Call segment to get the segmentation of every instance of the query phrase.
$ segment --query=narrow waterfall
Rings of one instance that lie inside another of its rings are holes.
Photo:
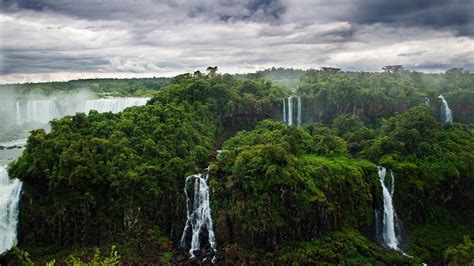
[[[19,209],[20,193],[21,193],[22,183],[17,179],[10,180],[7,171],[4,166],[0,166],[0,255],[11,248],[17,241],[17,229]]]
[[[439,95],[438,98],[440,98],[442,100],[441,117],[445,124],[446,123],[452,123],[452,111],[449,107],[447,102],[443,95]]]
[[[292,102],[293,96],[289,96],[291,97],[288,97],[288,121],[287,125],[291,126],[293,123],[293,106]]]
[[[123,111],[125,108],[133,106],[140,106],[146,104],[150,98],[136,97],[113,97],[111,98],[103,98],[99,99],[87,100],[84,105],[84,112],[87,113],[91,110],[95,110],[99,112],[108,112],[117,113]]]
[[[397,224],[397,216],[393,204],[393,195],[395,187],[394,186],[395,181],[394,176],[392,171],[390,171],[390,178],[389,182],[390,190],[387,188],[385,179],[386,175],[386,168],[379,166],[378,169],[378,174],[381,182],[383,193],[383,201],[384,205],[383,214],[383,223],[382,232],[383,242],[385,246],[391,249],[396,250],[400,250],[399,246],[399,239],[397,236],[396,228]]]
[[[295,120],[296,120],[296,124],[299,128],[300,127],[302,123],[302,102],[300,97],[297,97],[296,116],[295,118],[294,109],[294,105],[293,105],[295,97],[290,95],[287,99],[282,99],[283,111],[283,122],[290,126],[293,125]]]
[[[189,237],[187,237],[191,232],[191,243],[189,252],[193,258],[197,252],[206,247],[201,242],[200,234],[207,230],[207,240],[212,251],[216,254],[217,248],[211,214],[208,180],[210,175],[208,174],[198,174],[187,177],[185,183],[184,191],[186,196],[187,216],[187,220],[181,239],[181,247],[186,248]],[[191,196],[186,187],[193,184],[194,183],[193,195]],[[192,196],[193,200],[190,200]]]
[[[429,108],[431,106],[430,99],[426,97],[425,98],[425,102],[424,100],[425,106],[426,104]]]
[[[297,102],[297,126],[300,127],[301,125],[301,116],[302,106],[301,99],[302,98],[298,97]]]

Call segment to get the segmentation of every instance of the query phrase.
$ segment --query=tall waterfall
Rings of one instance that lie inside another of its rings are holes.
[[[89,100],[86,101],[84,107],[84,112],[88,113],[91,110],[96,110],[99,112],[108,112],[117,113],[123,111],[126,107],[137,106],[145,105],[150,98],[134,97],[114,97],[112,98],[105,98]]]
[[[18,179],[10,180],[8,174],[6,170],[3,166],[0,166],[0,255],[11,248],[12,246],[16,244],[17,238],[17,230],[19,207],[20,196],[22,184]]]
[[[191,234],[191,243],[189,251],[191,257],[195,257],[195,253],[205,247],[202,245],[200,235],[207,230],[207,240],[211,249],[215,253],[217,249],[211,214],[211,213],[208,180],[209,176],[208,172],[206,175],[198,174],[187,177],[185,183],[184,191],[186,196],[187,216],[187,220],[181,239],[181,246],[185,248],[187,245],[187,237],[190,232]],[[192,185],[194,181],[194,185],[193,196],[189,195],[186,185]],[[192,196],[193,200],[190,200]]]
[[[293,123],[293,106],[292,102],[293,96],[289,96],[291,97],[288,97],[288,123],[287,123],[290,127]]]
[[[30,100],[26,102],[25,108],[21,108],[20,102],[17,102],[16,106],[16,110],[17,124],[20,125],[26,123],[37,122],[45,124],[55,118],[58,118],[62,116],[57,104],[54,99],[47,99],[45,100]]]
[[[443,95],[439,95],[438,98],[440,98],[442,101],[441,116],[444,122],[447,123],[452,123],[452,112],[448,105],[448,104]]]
[[[302,98],[298,97],[297,102],[297,126],[300,127],[301,125],[301,112],[302,106],[301,99]]]
[[[393,195],[395,188],[395,181],[394,176],[392,171],[390,171],[390,180],[385,179],[386,175],[386,168],[379,166],[378,169],[378,174],[381,182],[383,193],[383,201],[384,205],[383,210],[383,225],[382,230],[383,242],[386,247],[396,250],[400,250],[399,245],[399,238],[396,231],[397,229],[397,221],[398,219],[394,208],[393,201]],[[385,185],[388,180],[389,188]]]
[[[287,99],[282,99],[283,111],[283,122],[290,126],[293,125],[295,120],[296,120],[296,124],[299,128],[300,127],[302,123],[302,102],[300,97],[289,96]],[[296,116],[295,118],[294,107],[294,101],[295,97],[297,99],[296,112]]]

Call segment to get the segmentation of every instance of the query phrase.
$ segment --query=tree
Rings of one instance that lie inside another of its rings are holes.
[[[209,66],[209,68],[208,66],[206,70],[208,73],[208,75],[213,76],[215,75],[218,69],[218,67],[216,66],[213,67]]]
[[[398,73],[399,71],[403,70],[403,66],[401,65],[389,65],[382,68],[386,73]]]
[[[333,74],[339,73],[341,70],[340,68],[328,67],[321,67],[321,71],[323,71],[324,72],[332,75]]]

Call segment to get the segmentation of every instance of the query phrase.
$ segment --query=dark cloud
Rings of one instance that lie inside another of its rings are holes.
[[[474,54],[474,35],[473,31],[474,1],[469,0],[290,0],[48,0],[4,0],[0,6],[0,83],[39,79],[65,79],[99,73],[120,77],[130,74],[137,75],[170,75],[202,69],[210,65],[218,65],[223,72],[247,72],[273,66],[281,66],[303,68],[317,68],[323,65],[333,65],[348,70],[378,71],[383,65],[402,64],[408,69],[442,71],[451,66],[458,66],[473,70]]]
[[[113,19],[118,20],[147,19],[157,19],[165,13],[173,13],[175,17],[184,19],[187,17],[200,17],[211,19],[217,19],[225,21],[235,20],[266,21],[273,21],[278,20],[285,11],[285,6],[278,0],[205,0],[201,1],[185,0],[166,0],[162,1],[146,0],[137,1],[125,0],[112,0],[108,1],[98,0],[66,0],[62,1],[52,0],[7,0],[4,8],[8,10],[25,9],[39,11],[50,11],[86,19]]]
[[[110,62],[97,56],[83,55],[79,57],[75,56],[57,54],[53,52],[42,52],[38,53],[34,51],[26,52],[16,52],[12,51],[7,53],[3,57],[3,66],[0,70],[0,75],[3,75],[21,72],[22,73],[44,73],[62,71],[96,71],[98,67],[105,66]]]
[[[438,29],[446,29],[455,31],[458,35],[474,36],[474,1],[470,0],[375,0],[363,0],[357,2],[354,11],[348,19],[361,24],[385,23],[390,25],[397,26],[420,27]]]

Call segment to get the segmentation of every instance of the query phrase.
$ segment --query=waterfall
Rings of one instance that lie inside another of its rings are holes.
[[[384,205],[383,214],[383,226],[382,230],[383,242],[386,247],[396,250],[400,250],[399,246],[399,240],[396,233],[396,224],[397,216],[393,204],[393,195],[395,187],[394,186],[395,181],[394,176],[392,171],[390,171],[390,176],[391,180],[389,180],[390,190],[387,187],[385,183],[386,172],[386,168],[379,166],[378,169],[378,174],[381,182],[383,193],[383,201]]]
[[[20,125],[26,123],[37,122],[41,123],[46,124],[54,118],[58,118],[62,116],[58,107],[54,99],[48,99],[46,100],[28,100],[26,103],[26,109],[22,113],[20,102],[16,102],[16,116],[17,124]]]
[[[302,98],[298,97],[297,102],[297,126],[300,127],[301,125],[301,112],[302,106],[301,99]]]
[[[16,103],[16,121],[19,126],[21,123],[21,116],[20,103],[18,100]]]
[[[112,98],[103,98],[99,99],[87,100],[84,105],[84,112],[87,113],[91,110],[95,110],[99,112],[108,112],[117,113],[123,111],[126,107],[137,106],[145,105],[150,98],[136,97],[114,97]]]
[[[22,185],[22,183],[17,179],[10,180],[8,174],[6,170],[3,166],[0,166],[0,255],[11,248],[17,241],[17,230],[19,207],[20,196]]]
[[[426,104],[429,108],[431,106],[430,101],[430,99],[426,97],[425,98],[425,102],[424,100],[425,106]]]
[[[439,95],[438,98],[440,98],[442,101],[441,116],[445,123],[452,123],[452,112],[448,105],[448,104],[443,95]]]
[[[185,183],[184,191],[186,196],[187,216],[187,220],[181,239],[181,247],[187,247],[187,239],[188,231],[191,230],[191,245],[189,251],[191,257],[195,257],[195,252],[200,251],[203,247],[201,241],[200,235],[207,230],[207,239],[212,250],[215,254],[217,246],[213,229],[209,195],[209,189],[208,182],[209,176],[208,172],[205,176],[198,174],[187,177]],[[191,185],[194,181],[194,191],[192,196],[193,200],[191,202],[191,198],[186,187],[187,185]]]
[[[293,123],[293,109],[292,102],[293,96],[289,96],[291,97],[288,97],[288,123],[287,123],[290,127]]]
[[[293,96],[289,96],[286,100],[282,98],[283,108],[283,122],[290,126],[294,124],[294,112],[293,101],[295,97]],[[301,98],[297,96],[296,124],[299,128],[301,126],[302,122],[302,105]]]

